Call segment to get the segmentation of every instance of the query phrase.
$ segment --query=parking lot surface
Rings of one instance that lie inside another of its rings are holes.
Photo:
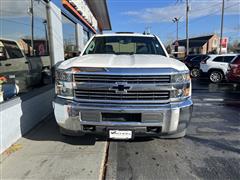
[[[185,138],[168,140],[164,139],[144,138],[137,138],[132,141],[107,141],[103,138],[91,136],[77,137],[66,137],[62,136],[58,133],[58,129],[53,117],[41,124],[16,143],[18,148],[5,155],[1,163],[3,179],[165,179],[240,179],[240,93],[239,87],[231,84],[210,84],[205,80],[200,81],[193,81],[193,92],[194,110],[192,120]]]

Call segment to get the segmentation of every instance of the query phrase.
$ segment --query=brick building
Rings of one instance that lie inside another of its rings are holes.
[[[216,34],[212,34],[212,35],[201,36],[197,37],[189,38],[189,54],[202,54],[217,53],[219,50],[219,45],[220,39]],[[172,52],[173,54],[177,54],[177,57],[184,57],[186,52],[186,39],[182,39],[177,42],[175,41],[172,45]],[[178,48],[176,48],[176,45],[178,45]],[[224,49],[223,50],[224,52]]]

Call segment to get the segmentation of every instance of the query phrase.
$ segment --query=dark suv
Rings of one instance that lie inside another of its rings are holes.
[[[200,62],[203,60],[205,60],[209,58],[209,56],[207,55],[190,55],[186,57],[184,61],[184,62],[188,68],[189,68],[191,77],[195,78],[199,77],[201,73],[200,72]]]

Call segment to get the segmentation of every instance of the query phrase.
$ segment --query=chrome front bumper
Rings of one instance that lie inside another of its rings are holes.
[[[147,127],[156,127],[160,128],[159,134],[173,134],[182,131],[186,129],[190,121],[192,112],[192,100],[189,98],[183,101],[179,102],[165,104],[151,105],[132,105],[124,106],[120,104],[116,105],[110,105],[96,104],[92,105],[84,103],[79,103],[61,98],[57,97],[53,103],[55,116],[57,122],[59,126],[66,130],[76,132],[89,132],[89,129],[84,127],[94,127],[91,131],[95,132],[95,133],[107,131],[108,128],[118,128],[138,130],[142,132],[147,132]],[[102,121],[101,116],[102,113],[141,113],[142,117],[149,117],[139,122],[124,122]],[[161,114],[161,118],[152,120],[151,117],[160,114]],[[84,116],[88,115],[87,121],[82,119],[81,114],[85,114]]]

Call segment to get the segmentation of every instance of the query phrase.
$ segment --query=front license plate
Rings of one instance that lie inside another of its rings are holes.
[[[114,139],[132,139],[132,133],[133,135],[132,131],[128,130],[109,130],[109,138]]]

